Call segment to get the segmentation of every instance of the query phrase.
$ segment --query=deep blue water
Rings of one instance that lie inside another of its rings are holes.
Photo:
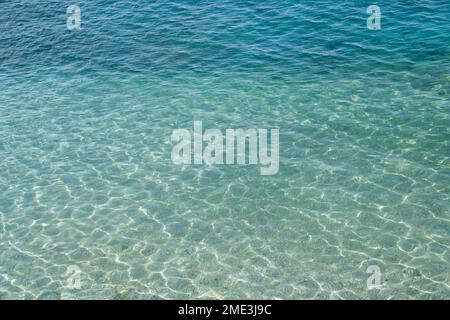
[[[184,298],[379,299],[450,299],[450,100],[450,4],[447,0],[411,1],[103,1],[19,1],[0,1],[0,299]],[[280,171],[274,176],[260,176],[258,166],[174,165],[171,160],[171,133],[177,128],[192,128],[193,120],[202,120],[204,128],[280,128]],[[67,7],[73,3],[81,7],[81,30],[66,29]],[[373,3],[381,7],[381,30],[368,30],[366,8]],[[366,269],[373,264],[381,269],[381,288],[368,290]],[[67,288],[67,268],[72,265],[80,268],[82,285],[80,290]]]

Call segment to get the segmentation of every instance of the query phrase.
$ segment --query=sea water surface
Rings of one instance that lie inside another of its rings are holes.
[[[448,0],[372,1],[255,0],[189,1],[100,0],[60,1],[0,1],[0,299],[204,299],[450,299],[450,4]],[[280,169],[276,176],[260,176],[259,166],[174,165],[171,159],[173,129],[191,128],[195,119],[203,122],[203,128],[280,128]],[[81,30],[66,29],[67,7],[75,3],[81,7]],[[373,3],[381,7],[381,30],[368,30],[366,8]],[[370,290],[367,285],[369,265],[381,270],[381,286]],[[70,286],[75,266],[81,273],[79,290]]]

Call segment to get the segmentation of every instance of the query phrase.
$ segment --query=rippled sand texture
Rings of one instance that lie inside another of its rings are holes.
[[[329,5],[315,1],[178,1],[81,1],[82,31],[65,30],[66,5],[58,1],[17,1],[0,2],[0,233],[0,299],[82,299],[215,298],[450,299],[450,187],[450,100],[450,7],[447,1],[404,1],[402,5],[377,0],[382,12],[382,30],[366,30],[367,1],[330,1]],[[172,164],[170,135],[175,128],[192,128],[193,120],[202,120],[204,128],[280,128],[280,172],[274,176],[260,176],[258,166],[177,166]],[[81,290],[68,289],[66,271],[71,264],[81,268]],[[367,290],[368,265],[380,266],[382,288]]]

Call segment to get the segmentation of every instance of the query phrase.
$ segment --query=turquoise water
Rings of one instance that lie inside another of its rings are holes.
[[[80,1],[82,30],[66,30],[66,10],[72,1],[16,1],[0,2],[0,299],[155,299],[159,298],[314,299],[450,299],[450,22],[450,5],[447,0],[411,1],[224,1]],[[194,120],[202,120],[204,128],[280,128],[280,169],[276,176],[260,176],[259,166],[174,165],[171,160],[171,133],[177,128],[192,128]],[[366,7],[376,3],[382,11],[381,30],[366,29]],[[373,264],[381,269],[381,287],[368,290],[366,269]],[[67,287],[69,266],[77,266],[81,272],[81,289]]]

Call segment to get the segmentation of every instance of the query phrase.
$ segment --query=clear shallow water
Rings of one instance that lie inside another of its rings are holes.
[[[399,4],[377,0],[382,12],[382,31],[366,30],[366,7],[372,3],[364,1],[344,1],[327,5],[311,1],[264,1],[189,1],[185,2],[80,1],[83,31],[71,32],[65,29],[67,1],[18,1],[0,4],[0,260],[0,298],[269,298],[450,299],[449,126],[450,59],[449,5],[447,1],[403,1]],[[178,166],[172,165],[170,135],[175,128],[192,128],[193,120],[202,120],[204,128],[280,128],[280,172],[274,176],[260,176],[258,166]],[[65,287],[69,265],[79,266],[82,272],[82,290],[70,290]],[[382,289],[367,290],[367,266],[378,265],[382,272]]]

